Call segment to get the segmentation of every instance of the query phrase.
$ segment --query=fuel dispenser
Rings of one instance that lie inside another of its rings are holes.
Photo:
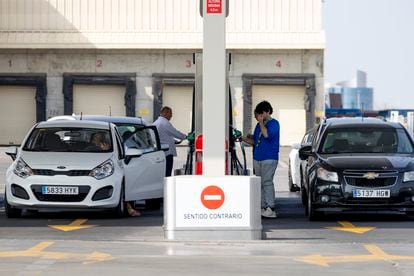
[[[203,116],[196,116],[196,125],[193,131],[195,134],[194,141],[190,143],[185,171],[190,174],[166,177],[164,184],[164,234],[166,239],[185,240],[257,240],[262,238],[261,210],[260,205],[261,192],[260,177],[248,175],[244,175],[247,171],[246,166],[241,164],[236,155],[235,144],[241,141],[241,132],[232,128],[232,116],[231,95],[225,91],[229,89],[228,76],[228,65],[225,61],[228,56],[226,52],[225,25],[228,8],[228,1],[222,1],[200,0],[200,9],[203,20],[203,52],[196,55],[196,59],[203,62],[196,62],[196,73],[195,84],[197,92],[193,106],[193,115],[198,114]],[[195,172],[203,175],[194,175],[192,166],[195,151]],[[241,175],[229,175],[238,173]]]
[[[201,134],[199,135],[198,135],[195,141],[195,174],[198,175],[202,175],[202,165],[203,145],[203,135]],[[225,169],[227,173],[226,173],[227,175],[229,170],[228,165],[228,159],[226,154],[226,156]],[[227,153],[228,151],[228,143],[226,140],[225,145],[225,149]]]
[[[244,145],[242,138],[242,132],[239,130],[233,127],[232,104],[231,89],[229,86],[229,130],[228,135],[229,139],[225,141],[225,148],[226,154],[225,167],[226,175],[249,175],[249,171],[247,168],[247,164]],[[195,136],[194,129],[195,117],[198,111],[195,107],[196,89],[193,89],[193,103],[192,112],[193,116],[192,121],[191,134],[187,136],[189,141],[186,162],[183,171],[176,171],[176,174],[194,175],[202,175],[203,149],[203,136],[201,133]],[[243,163],[239,160],[237,153],[237,143],[239,144],[242,153]]]

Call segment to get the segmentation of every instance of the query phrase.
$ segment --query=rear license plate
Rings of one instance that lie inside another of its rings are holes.
[[[377,190],[359,189],[355,189],[357,190],[353,190],[353,197],[356,198],[390,198],[390,190]]]
[[[78,187],[74,187],[56,186],[42,186],[42,194],[49,195],[77,195],[79,194],[79,190]]]

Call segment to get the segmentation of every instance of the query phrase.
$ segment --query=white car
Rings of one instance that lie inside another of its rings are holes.
[[[148,124],[143,118],[137,117],[118,116],[98,115],[74,115],[66,115],[53,117],[47,120],[49,121],[62,120],[87,120],[107,122],[115,124],[117,128],[118,132],[123,140],[127,138],[131,133],[144,126],[147,126]],[[154,198],[149,198],[145,199],[145,207],[148,209],[156,210],[160,209],[163,201],[162,194],[160,197]],[[165,151],[168,150],[168,144],[161,144],[161,148]],[[134,143],[127,142],[125,145],[126,148],[130,146],[135,147]],[[155,134],[158,140],[158,131],[155,130]]]
[[[159,198],[163,196],[163,182],[165,171],[165,155],[161,147],[155,126],[143,126],[130,133],[126,141],[122,140],[117,128],[114,124],[106,122],[79,120],[53,120],[36,124],[24,139],[21,148],[12,147],[5,152],[15,159],[6,172],[5,209],[8,217],[19,217],[23,209],[32,210],[90,210],[95,209],[110,210],[119,217],[125,213],[125,201],[134,201],[151,198]],[[123,143],[128,143],[134,147],[125,148]],[[96,143],[97,136],[101,137],[102,142]]]
[[[312,141],[313,135],[313,131],[310,131],[305,134],[300,144],[298,143],[293,144],[291,150],[289,154],[289,165],[288,172],[289,190],[292,192],[300,191],[301,189],[301,162],[302,162],[299,157],[299,149],[303,146],[311,143]]]

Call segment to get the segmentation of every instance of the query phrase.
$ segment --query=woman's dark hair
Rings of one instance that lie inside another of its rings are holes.
[[[263,101],[257,104],[255,109],[254,112],[258,114],[262,114],[264,112],[269,112],[269,114],[271,114],[273,113],[273,109],[270,103],[266,101]]]

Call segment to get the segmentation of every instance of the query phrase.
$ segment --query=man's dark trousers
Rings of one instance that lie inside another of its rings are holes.
[[[167,155],[166,158],[166,170],[165,175],[166,177],[171,176],[172,172],[173,164],[173,160],[174,156],[172,155]]]

